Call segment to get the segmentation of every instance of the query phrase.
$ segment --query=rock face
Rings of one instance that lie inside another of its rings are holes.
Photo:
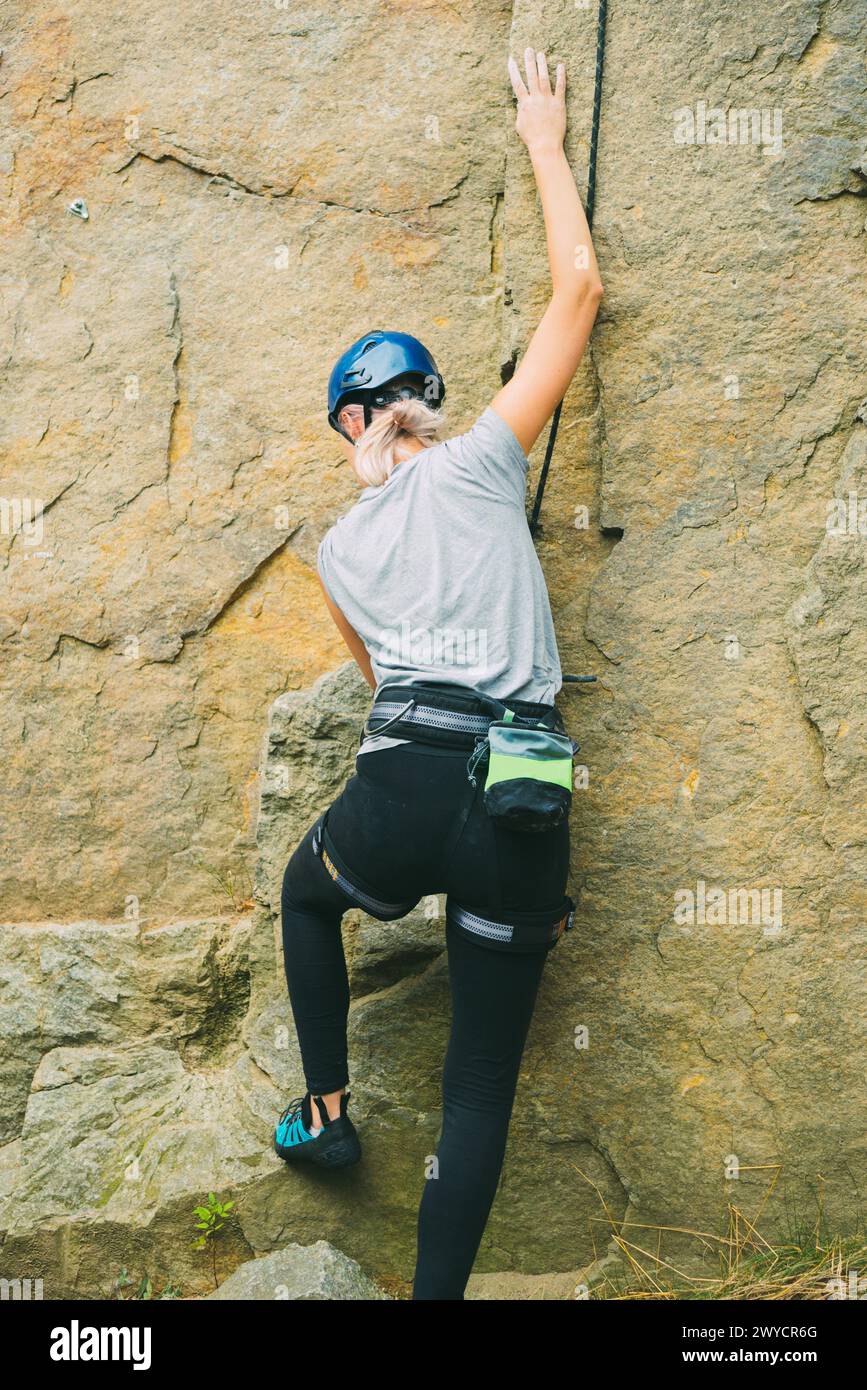
[[[216,1185],[242,1185],[279,1167],[262,1140],[275,1099],[267,1077],[257,1072],[242,1042],[250,995],[249,921],[235,924],[195,922],[144,933],[124,925],[5,928],[0,936],[3,971],[3,1077],[5,1146],[0,1151],[0,1216],[6,1267],[41,1269],[47,1299],[69,1294],[104,1295],[123,1267],[194,1288],[209,1277],[201,1256],[192,1254],[193,1207]],[[252,1253],[242,1234],[231,1230],[223,1241],[223,1259]]]
[[[4,1269],[40,1271],[47,1297],[104,1296],[122,1269],[204,1295],[215,1285],[210,1257],[191,1249],[195,1208],[211,1190],[236,1202],[236,1212],[217,1245],[217,1280],[253,1255],[324,1237],[375,1275],[410,1277],[415,1246],[415,1214],[439,1131],[440,1075],[449,1024],[442,902],[432,897],[401,922],[381,924],[355,911],[344,920],[353,1001],[350,1017],[353,1111],[358,1116],[365,1158],[359,1168],[336,1174],[288,1170],[271,1151],[273,1123],[285,1101],[305,1088],[283,981],[277,905],[284,859],[351,770],[366,687],[350,662],[303,692],[283,696],[272,707],[263,760],[256,907],[250,919],[191,922],[144,930],[138,924],[12,925],[0,931],[0,967],[3,977],[2,1058],[5,1145],[0,1151],[0,1224]],[[532,1078],[547,1044],[544,1030],[528,1051],[513,1128],[512,1155],[478,1263],[479,1271],[571,1269],[593,1256],[585,1206],[574,1198],[579,1171],[615,1210],[621,1195],[607,1163],[583,1137],[550,1135],[538,1143],[538,1100]],[[297,785],[285,775],[288,767],[304,773]]]
[[[44,1275],[46,1297],[102,1294],[122,1267],[208,1293],[214,1270],[191,1246],[193,1206],[213,1190],[238,1204],[218,1249],[218,1278],[253,1256],[325,1237],[374,1274],[409,1274],[424,1161],[435,1145],[448,1001],[437,900],[398,924],[348,914],[353,1086],[368,1161],[346,1175],[288,1174],[269,1150],[274,1114],[304,1086],[281,979],[276,898],[286,856],[349,774],[367,693],[324,612],[313,567],[317,541],[355,494],[321,409],[324,380],[337,350],[372,323],[401,326],[427,340],[446,374],[453,429],[468,425],[497,388],[500,366],[522,352],[548,291],[541,221],[526,155],[512,137],[504,58],[532,39],[569,64],[570,158],[584,180],[596,7],[488,0],[471,7],[290,4],[117,7],[100,0],[58,8],[39,0],[13,16],[0,40],[4,389],[0,429],[0,661],[3,794],[0,1110],[3,1273]],[[565,670],[596,673],[597,686],[565,688],[560,703],[590,775],[573,808],[575,928],[550,957],[527,1051],[504,1178],[477,1267],[480,1273],[573,1274],[606,1249],[613,1222],[627,1241],[694,1262],[693,1242],[657,1228],[725,1233],[731,1205],[775,1239],[822,1216],[832,1232],[855,1228],[863,1183],[867,744],[865,328],[865,16],[858,2],[665,7],[620,0],[611,6],[594,233],[607,292],[587,363],[567,398],[539,536]]]
[[[493,0],[458,15],[453,8],[261,2],[241,9],[232,0],[119,15],[109,0],[58,6],[41,0],[6,12],[2,25],[0,172],[4,258],[0,602],[3,696],[0,706],[7,846],[0,865],[0,912],[7,921],[119,917],[132,896],[149,924],[212,911],[248,896],[254,861],[255,774],[267,706],[282,691],[304,687],[346,654],[324,607],[313,567],[316,544],[357,491],[325,417],[325,383],[335,356],[374,319],[420,333],[447,362],[456,428],[483,405],[497,385],[500,310],[499,229],[505,142],[502,77],[510,11]],[[88,221],[66,211],[81,196]]]

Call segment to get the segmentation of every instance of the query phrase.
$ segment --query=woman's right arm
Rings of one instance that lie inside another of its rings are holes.
[[[509,70],[518,105],[516,128],[530,155],[544,215],[552,288],[551,300],[511,380],[496,395],[490,405],[510,427],[527,455],[569,386],[584,352],[596,317],[603,290],[590,232],[575,182],[563,148],[566,126],[564,65],[558,65],[555,90],[551,91],[545,55],[528,48],[525,53],[526,87],[515,59],[509,59]]]
[[[327,607],[351,654],[357,663],[364,678],[375,692],[377,682],[372,667],[369,654],[361,638],[332,599],[320,575],[319,580]]]

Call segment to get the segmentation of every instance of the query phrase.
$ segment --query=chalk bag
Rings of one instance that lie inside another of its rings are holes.
[[[487,814],[505,826],[519,831],[539,833],[554,828],[568,816],[572,798],[572,760],[579,746],[566,735],[542,728],[514,724],[510,713],[504,720],[491,722],[486,740],[479,740],[468,765],[470,780],[475,782],[475,767],[487,751],[488,761],[483,800]]]

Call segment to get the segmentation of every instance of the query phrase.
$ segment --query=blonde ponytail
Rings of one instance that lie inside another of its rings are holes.
[[[354,450],[353,467],[360,481],[368,486],[377,486],[387,481],[396,465],[412,454],[407,442],[412,438],[419,439],[425,448],[440,440],[443,423],[442,412],[433,409],[418,397],[393,402],[375,412],[371,423],[358,440]]]

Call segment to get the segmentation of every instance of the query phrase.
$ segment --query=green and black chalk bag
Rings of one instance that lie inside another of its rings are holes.
[[[489,752],[487,774],[484,790],[484,806],[489,815],[510,828],[527,832],[541,832],[554,828],[568,816],[572,798],[572,760],[578,746],[567,735],[544,729],[515,726],[508,718],[490,725],[487,740]]]

